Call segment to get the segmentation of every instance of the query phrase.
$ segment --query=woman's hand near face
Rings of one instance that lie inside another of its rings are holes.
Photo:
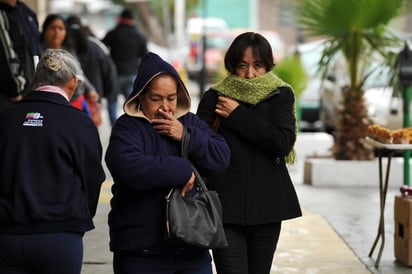
[[[235,100],[234,99],[223,96],[219,96],[218,99],[216,106],[215,112],[225,118],[228,118],[233,111],[233,110],[239,106],[239,103]]]
[[[163,115],[164,118],[155,118],[151,120],[152,124],[154,125],[153,127],[157,130],[159,134],[165,135],[170,137],[174,140],[177,141],[181,141],[183,132],[183,126],[180,121],[175,118],[172,113],[169,113],[161,109],[159,109],[159,113]]]

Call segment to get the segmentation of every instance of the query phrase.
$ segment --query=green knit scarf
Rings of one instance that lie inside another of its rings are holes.
[[[230,97],[239,101],[247,103],[254,105],[261,101],[275,90],[280,87],[289,87],[293,92],[293,88],[278,77],[271,70],[263,75],[250,79],[242,78],[238,76],[234,75],[229,75],[223,80],[219,83],[210,88],[213,89],[221,93],[226,96]],[[285,159],[287,164],[294,164],[296,161],[296,153],[294,147],[289,154]],[[296,107],[294,104],[294,112],[296,118]],[[297,130],[297,124],[296,127]]]

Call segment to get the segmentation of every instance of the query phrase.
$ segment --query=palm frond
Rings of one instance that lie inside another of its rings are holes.
[[[336,55],[341,52],[347,61],[349,73],[351,80],[351,86],[360,86],[364,81],[360,78],[367,66],[368,60],[373,55],[379,55],[385,57],[389,48],[399,47],[400,41],[394,35],[390,33],[386,26],[390,21],[401,13],[403,9],[404,0],[302,0],[301,4],[297,6],[296,13],[296,19],[302,29],[306,35],[318,37],[325,37],[328,41],[328,46],[324,51],[320,64],[322,73],[326,74]]]
[[[302,0],[301,4],[297,6],[296,13],[296,19],[298,24],[311,36],[343,36],[350,32],[354,32],[365,29],[375,28],[381,25],[385,25],[392,19],[399,15],[402,11],[404,0],[316,0]]]

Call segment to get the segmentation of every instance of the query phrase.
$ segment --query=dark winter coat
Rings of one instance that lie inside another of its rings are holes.
[[[83,70],[83,71],[87,78],[94,87],[101,97],[107,97],[114,91],[116,78],[116,68],[114,63],[109,53],[104,51],[97,43],[90,39],[87,39],[87,51],[77,52],[77,55]]]
[[[293,108],[294,102],[294,95],[291,89],[286,87],[280,87],[263,100],[254,106],[243,103],[233,111],[227,119],[222,119],[218,132],[224,136],[231,150],[230,167],[222,174],[209,179],[210,188],[217,190],[223,207],[224,222],[230,224],[251,225],[271,223],[301,216],[301,212],[296,193],[285,163],[285,158],[292,149],[296,139],[295,128],[295,120]],[[215,118],[215,108],[217,100],[217,92],[209,89],[204,95],[199,105],[197,114],[211,126]]]
[[[114,183],[112,190],[111,211],[109,215],[110,237],[110,247],[112,251],[149,249],[154,250],[165,250],[163,241],[165,229],[165,197],[172,187],[185,185],[191,176],[192,171],[189,160],[181,158],[180,151],[180,142],[174,141],[169,137],[159,134],[150,122],[139,109],[139,100],[138,96],[155,76],[166,73],[172,75],[178,82],[176,118],[190,131],[191,135],[189,151],[189,158],[205,177],[223,172],[229,164],[230,151],[223,137],[213,132],[206,123],[190,112],[190,97],[175,69],[156,55],[148,52],[143,59],[135,82],[133,91],[124,105],[125,112],[114,124],[105,158],[108,167],[113,177]],[[167,250],[173,250],[180,251],[172,248]]]
[[[102,155],[102,149],[97,129],[90,118],[85,114],[71,106],[67,100],[59,94],[41,91],[32,91],[21,101],[2,110],[0,117],[0,234],[26,234],[64,232],[73,232],[82,233],[93,228],[92,218],[95,214],[101,185],[106,177],[101,163]]]
[[[40,38],[38,22],[36,15],[27,5],[20,1],[16,1],[16,6],[12,7],[5,3],[0,3],[0,18],[2,23],[0,23],[0,84],[1,88],[0,93],[0,102],[6,98],[15,97],[19,95],[24,95],[31,90],[31,82],[34,71],[34,56],[40,56]],[[22,84],[22,79],[24,79],[24,84]]]
[[[136,26],[128,24],[122,23],[117,25],[114,29],[109,31],[102,40],[109,48],[111,55],[116,66],[118,75],[135,75],[142,57],[147,53],[147,41],[146,37],[137,30]]]

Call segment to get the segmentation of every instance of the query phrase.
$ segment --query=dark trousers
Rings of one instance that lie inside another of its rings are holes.
[[[146,254],[134,252],[114,252],[113,266],[115,274],[192,274],[212,274],[211,257],[208,250],[205,250],[200,252],[190,253],[185,252],[173,254]]]
[[[224,227],[229,246],[224,248],[213,250],[213,257],[216,268],[218,274],[269,274],[271,267],[275,250],[277,245],[281,229],[281,222],[277,223],[250,226],[232,225],[225,224]]]
[[[107,101],[108,99],[108,109],[111,125],[113,125],[116,120],[118,115],[117,111],[117,107],[118,95],[123,95],[126,101],[132,90],[135,77],[135,75],[118,75],[117,78],[117,82],[116,89],[112,91],[112,93],[108,96]]]
[[[83,248],[82,235],[73,233],[49,233],[45,234],[19,235],[0,235],[0,274],[80,274],[82,265],[83,255]]]

